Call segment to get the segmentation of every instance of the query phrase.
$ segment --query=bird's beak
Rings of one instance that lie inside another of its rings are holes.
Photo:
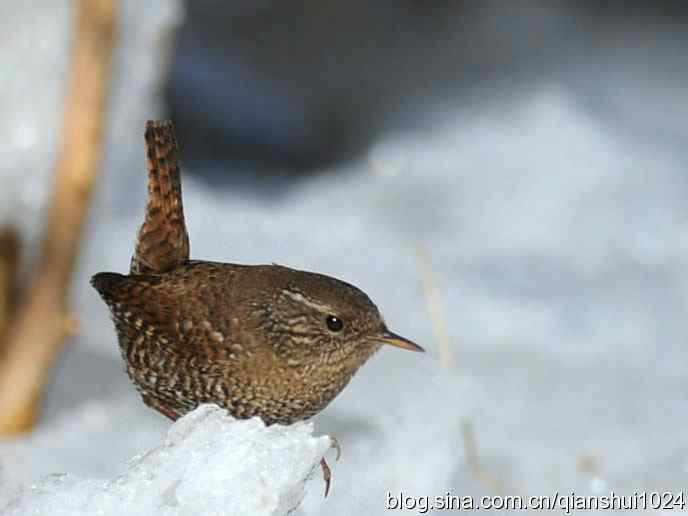
[[[388,331],[385,331],[373,337],[371,340],[382,343],[413,351],[420,352],[425,352],[425,350],[420,346],[411,341],[393,333]]]

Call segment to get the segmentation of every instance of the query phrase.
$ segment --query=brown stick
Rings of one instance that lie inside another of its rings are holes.
[[[19,237],[16,230],[8,227],[0,229],[0,346],[2,343],[17,303],[16,295],[17,293],[17,278],[19,266]]]
[[[36,420],[42,392],[50,370],[73,326],[73,321],[67,314],[67,294],[80,241],[81,234],[98,168],[115,30],[115,18],[114,0],[78,0],[77,5],[77,21],[68,98],[66,106],[63,146],[55,174],[55,184],[42,244],[42,254],[26,296],[9,331],[0,363],[0,433],[13,433],[29,430]]]

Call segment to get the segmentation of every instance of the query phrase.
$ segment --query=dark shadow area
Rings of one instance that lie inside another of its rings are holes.
[[[605,2],[597,2],[593,0],[569,0],[563,3],[576,7],[580,7],[588,11],[596,16],[603,16],[618,20],[626,18],[627,16],[637,14],[649,17],[654,19],[667,17],[673,20],[678,16],[685,18],[688,14],[687,4],[680,0],[657,0],[653,2],[649,2],[638,0],[609,0]]]
[[[584,63],[615,67],[613,48],[617,38],[638,33],[639,23],[653,27],[648,36],[656,35],[657,24],[675,28],[688,12],[682,2],[608,2],[573,1],[508,3],[464,0],[436,2],[404,1],[315,3],[306,1],[277,4],[207,0],[187,3],[187,20],[179,31],[167,96],[187,161],[247,162],[270,176],[303,174],[358,156],[385,131],[418,127],[429,111],[442,111],[449,104],[468,110],[483,98],[506,98],[547,81],[575,81],[575,69]],[[624,76],[614,76],[613,69],[609,76],[613,82],[626,80]],[[605,62],[605,51],[613,61]]]
[[[301,173],[359,155],[382,131],[414,124],[427,108],[464,96],[470,108],[471,99],[486,85],[507,96],[561,67],[582,41],[574,14],[532,2],[516,6],[500,2],[447,1],[435,3],[411,1],[313,3],[305,2],[256,6],[207,1],[188,3],[187,19],[178,36],[167,96],[187,160],[244,160],[280,170]],[[557,35],[567,42],[558,48],[549,44]]]

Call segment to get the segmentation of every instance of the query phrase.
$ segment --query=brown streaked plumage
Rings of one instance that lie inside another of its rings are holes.
[[[163,122],[147,121],[145,135],[148,175],[148,200],[145,219],[139,231],[135,251],[130,264],[130,272],[134,274],[167,272],[177,265],[188,261],[190,251],[183,210],[180,172],[178,164],[178,147],[171,122]]]
[[[127,371],[146,404],[175,420],[204,402],[226,407],[235,418],[261,417],[266,424],[288,424],[311,417],[323,409],[347,384],[359,367],[384,343],[418,351],[422,348],[388,331],[377,308],[363,291],[335,278],[275,265],[243,265],[189,260],[189,242],[184,221],[176,143],[171,122],[149,122],[145,125],[149,175],[149,198],[144,222],[139,232],[129,275],[105,272],[94,275],[91,282],[111,310]]]

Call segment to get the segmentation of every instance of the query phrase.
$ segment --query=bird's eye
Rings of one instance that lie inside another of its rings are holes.
[[[338,332],[342,330],[344,325],[343,321],[337,317],[333,315],[328,315],[326,319],[326,323],[329,330],[333,332]]]

